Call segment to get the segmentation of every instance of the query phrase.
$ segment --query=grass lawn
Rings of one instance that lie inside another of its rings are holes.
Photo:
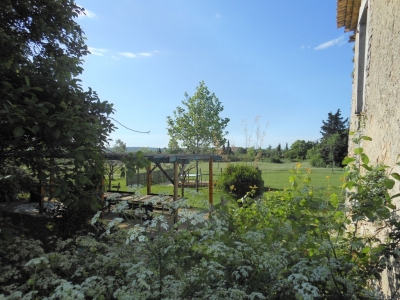
[[[289,177],[293,175],[293,169],[295,169],[297,164],[296,162],[281,163],[282,164],[259,162],[258,166],[261,170],[266,190],[282,190],[285,188],[290,186]],[[333,187],[339,187],[342,183],[340,179],[343,177],[343,169],[339,168],[334,168],[332,173],[332,168],[312,168],[308,161],[303,161],[298,169],[302,175],[303,174],[307,173],[307,168],[311,169],[311,185],[325,189]],[[202,199],[208,200],[208,187],[201,187],[199,191],[200,195],[192,195],[191,192],[194,189],[185,188],[185,197],[191,199],[193,202],[193,206],[203,206]],[[173,187],[170,185],[152,185],[152,193],[159,194],[173,194]],[[221,173],[228,163],[224,162],[213,162],[213,180],[216,181],[220,177]],[[208,162],[199,162],[199,173],[201,173],[200,181],[208,181]],[[112,181],[112,185],[116,185],[120,183],[122,192],[127,190],[125,179],[116,178],[116,179]],[[228,197],[226,194],[214,189],[214,204],[218,204],[223,196]],[[139,191],[143,194],[146,194],[146,187],[144,187]],[[247,164],[243,162],[235,162],[232,164]],[[252,165],[252,163],[248,161],[247,165]],[[191,173],[195,173],[195,169],[192,169]],[[179,194],[181,193],[181,189],[179,189]]]

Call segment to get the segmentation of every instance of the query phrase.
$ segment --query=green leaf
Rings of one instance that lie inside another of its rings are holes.
[[[19,127],[17,127],[13,129],[13,132],[14,136],[18,138],[19,137],[23,136],[25,132],[23,128]]]
[[[400,175],[397,173],[392,173],[391,176],[397,180],[400,180]]]
[[[363,153],[364,149],[361,147],[357,148],[355,148],[354,151],[355,154],[359,154]]]
[[[53,132],[52,134],[56,140],[57,139],[61,136],[61,130],[58,128],[56,128]]]
[[[86,176],[79,176],[79,179],[78,179],[81,184],[85,184],[88,180]]]
[[[63,101],[62,100],[60,104],[59,104],[62,108],[66,109],[68,107],[66,103]]]
[[[372,171],[373,169],[373,168],[366,164],[362,164],[361,166],[365,169],[369,171]]]
[[[53,190],[52,195],[52,197],[56,197],[60,194],[61,190],[59,187],[55,187]]]
[[[50,128],[54,127],[56,124],[56,122],[54,121],[48,121],[47,124]]]
[[[351,157],[345,157],[342,162],[343,165],[347,165],[352,163],[356,161],[356,159]]]
[[[332,193],[334,194],[331,194],[330,198],[330,202],[334,208],[337,208],[338,206],[339,201],[338,196],[336,193]]]
[[[370,247],[364,247],[361,251],[360,253],[369,253],[371,249]]]
[[[391,179],[385,178],[383,182],[384,186],[388,189],[392,189],[394,187],[395,183],[395,181]]]
[[[361,153],[361,159],[364,164],[368,164],[370,160],[369,161],[369,157],[364,153]]]
[[[24,76],[25,80],[27,86],[30,86],[30,81],[28,77],[26,76]]]
[[[7,61],[6,61],[4,65],[6,68],[7,69],[8,69],[12,66],[13,62],[13,60],[11,59]]]
[[[33,90],[40,91],[40,92],[43,91],[43,88],[39,87],[32,87],[31,89]]]
[[[85,157],[83,153],[81,152],[77,152],[75,155],[75,160],[79,162],[83,162],[85,159]]]
[[[11,84],[9,82],[5,81],[1,81],[1,82],[5,88],[11,88],[12,89],[13,88]]]
[[[364,140],[368,141],[372,141],[372,138],[371,138],[367,136],[361,136],[361,139]]]
[[[354,182],[352,181],[350,181],[346,183],[345,186],[347,189],[351,190],[354,186]]]

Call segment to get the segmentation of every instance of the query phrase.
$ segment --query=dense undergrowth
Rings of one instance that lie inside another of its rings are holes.
[[[341,187],[318,190],[312,186],[308,172],[301,174],[299,168],[294,169],[290,178],[291,186],[283,191],[268,192],[259,200],[246,199],[241,207],[234,201],[210,210],[196,213],[185,208],[185,202],[180,203],[181,217],[177,224],[168,223],[164,215],[159,215],[141,224],[132,224],[129,230],[112,227],[123,219],[99,226],[97,218],[91,221],[98,229],[63,240],[52,235],[41,241],[11,232],[8,239],[3,239],[0,248],[0,298],[5,299],[361,299],[385,299],[377,283],[383,271],[398,254],[400,220],[392,201],[398,195],[390,196],[389,191],[400,177],[396,172],[388,175],[386,166],[371,166],[361,147],[356,150],[357,158],[346,158],[347,172]],[[392,295],[396,300],[396,289]]]

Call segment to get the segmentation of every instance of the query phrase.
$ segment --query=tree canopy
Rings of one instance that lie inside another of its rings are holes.
[[[305,160],[307,155],[307,151],[312,148],[314,147],[315,143],[311,141],[300,140],[296,140],[291,146],[289,150],[285,153],[285,157],[289,158],[293,160],[297,159],[301,160]]]
[[[82,73],[82,58],[89,53],[84,41],[83,31],[74,19],[85,11],[72,0],[5,0],[0,2],[0,97],[1,101],[0,112],[0,165],[27,166],[32,173],[47,189],[53,197],[57,197],[72,207],[77,207],[83,204],[97,207],[97,202],[94,188],[88,188],[97,186],[101,179],[102,169],[102,151],[108,142],[107,136],[115,128],[108,117],[113,111],[112,104],[101,100],[93,90],[84,91],[79,83],[78,75]],[[0,181],[18,185],[18,177],[0,171]]]
[[[328,118],[326,121],[322,120],[323,124],[321,127],[322,140],[320,145],[321,149],[321,155],[326,164],[332,164],[341,165],[343,160],[347,156],[348,150],[348,119],[346,119],[344,121],[339,108],[335,114],[331,113],[333,112],[328,113]]]
[[[188,152],[197,154],[213,145],[220,147],[226,142],[224,137],[228,133],[225,129],[229,121],[229,118],[221,118],[220,114],[223,110],[223,106],[214,93],[210,93],[203,80],[201,81],[194,95],[190,97],[186,92],[185,95],[185,100],[182,101],[183,107],[178,106],[173,112],[174,117],[167,116],[167,128],[170,139],[170,146],[185,148]]]

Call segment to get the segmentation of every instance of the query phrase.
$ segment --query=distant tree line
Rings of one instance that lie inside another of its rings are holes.
[[[320,132],[322,136],[320,139],[313,141],[297,140],[289,147],[287,142],[283,147],[280,143],[274,148],[270,145],[264,149],[254,147],[256,146],[246,147],[241,147],[231,146],[229,139],[219,147],[211,147],[204,149],[205,153],[210,153],[222,155],[225,161],[260,161],[276,163],[281,163],[285,161],[296,161],[309,160],[312,166],[317,167],[340,166],[343,159],[347,156],[348,134],[348,119],[344,119],[341,115],[340,108],[335,113],[329,112],[327,120],[323,120]],[[183,148],[175,147],[173,149],[167,148],[163,148],[163,153],[183,153],[188,152]]]

